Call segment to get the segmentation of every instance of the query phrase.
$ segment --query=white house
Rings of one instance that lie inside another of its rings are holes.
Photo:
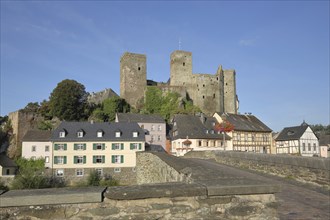
[[[288,127],[284,128],[279,134],[275,140],[276,146],[276,154],[295,154],[303,156],[320,156],[319,140],[311,128],[307,123],[303,122],[300,126]]]
[[[36,159],[43,158],[45,161],[45,167],[47,168],[51,168],[52,164],[52,144],[50,140],[51,135],[51,131],[33,130],[29,130],[24,136],[22,140],[22,157],[29,159]]]

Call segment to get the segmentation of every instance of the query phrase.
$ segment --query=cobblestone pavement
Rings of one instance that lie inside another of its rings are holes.
[[[308,184],[304,184],[291,179],[288,179],[266,174],[248,170],[243,170],[232,167],[226,165],[220,164],[210,160],[194,159],[186,159],[188,160],[192,160],[197,163],[201,163],[208,166],[217,166],[221,169],[225,169],[229,170],[234,173],[245,177],[259,180],[269,182],[273,184],[277,184],[281,186],[281,192],[276,194],[276,198],[279,203],[278,213],[281,220],[312,220],[316,219],[325,220],[330,220],[330,198],[329,191]]]

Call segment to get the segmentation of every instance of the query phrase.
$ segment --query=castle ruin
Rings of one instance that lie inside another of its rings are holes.
[[[147,86],[155,86],[159,87],[164,91],[170,91],[179,93],[183,97],[189,97],[193,102],[197,106],[207,115],[211,115],[215,112],[223,113],[224,112],[237,114],[238,106],[238,101],[236,91],[236,75],[235,70],[223,70],[221,64],[215,74],[194,74],[192,71],[192,52],[177,50],[172,53],[170,57],[170,80],[166,83],[159,83],[147,80],[147,73],[146,56],[142,54],[131,53],[127,52],[122,55],[120,62],[120,96],[125,99],[128,103],[134,107],[137,107],[139,103],[144,100],[144,96]]]

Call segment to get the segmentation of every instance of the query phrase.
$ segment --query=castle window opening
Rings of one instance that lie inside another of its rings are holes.
[[[185,66],[185,62],[183,62],[183,66]]]
[[[216,79],[218,80],[218,76]]]
[[[203,94],[202,98],[204,99],[205,97]]]
[[[203,84],[203,87],[205,87],[205,84]]]
[[[138,68],[139,72],[141,68],[139,66]]]
[[[215,99],[215,94],[213,94],[213,98]]]

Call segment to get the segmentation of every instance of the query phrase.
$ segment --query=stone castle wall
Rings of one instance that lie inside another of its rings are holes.
[[[42,120],[42,117],[34,113],[28,113],[21,110],[20,110],[13,112],[9,113],[8,118],[11,122],[13,130],[13,134],[15,139],[13,144],[17,146],[16,147],[20,152],[18,153],[21,153],[21,148],[22,144],[22,140],[27,131],[31,129],[36,129],[38,125],[38,122]]]
[[[168,85],[159,85],[160,88],[165,91],[178,91],[181,96],[184,97],[188,96],[193,100],[194,104],[199,107],[202,111],[208,115],[211,115],[215,112],[220,112],[237,113],[238,108],[237,103],[235,71],[231,70],[222,70],[221,65],[215,74],[193,74],[192,67],[192,53],[184,51],[175,51],[171,54],[170,61],[170,80]],[[146,77],[146,56],[140,54],[126,53],[121,57],[120,68],[120,96],[133,106],[136,107],[139,101],[143,100],[147,82]]]
[[[102,91],[89,94],[89,96],[87,98],[88,103],[100,104],[106,99],[114,97],[118,97],[118,95],[111,89],[106,89]]]

